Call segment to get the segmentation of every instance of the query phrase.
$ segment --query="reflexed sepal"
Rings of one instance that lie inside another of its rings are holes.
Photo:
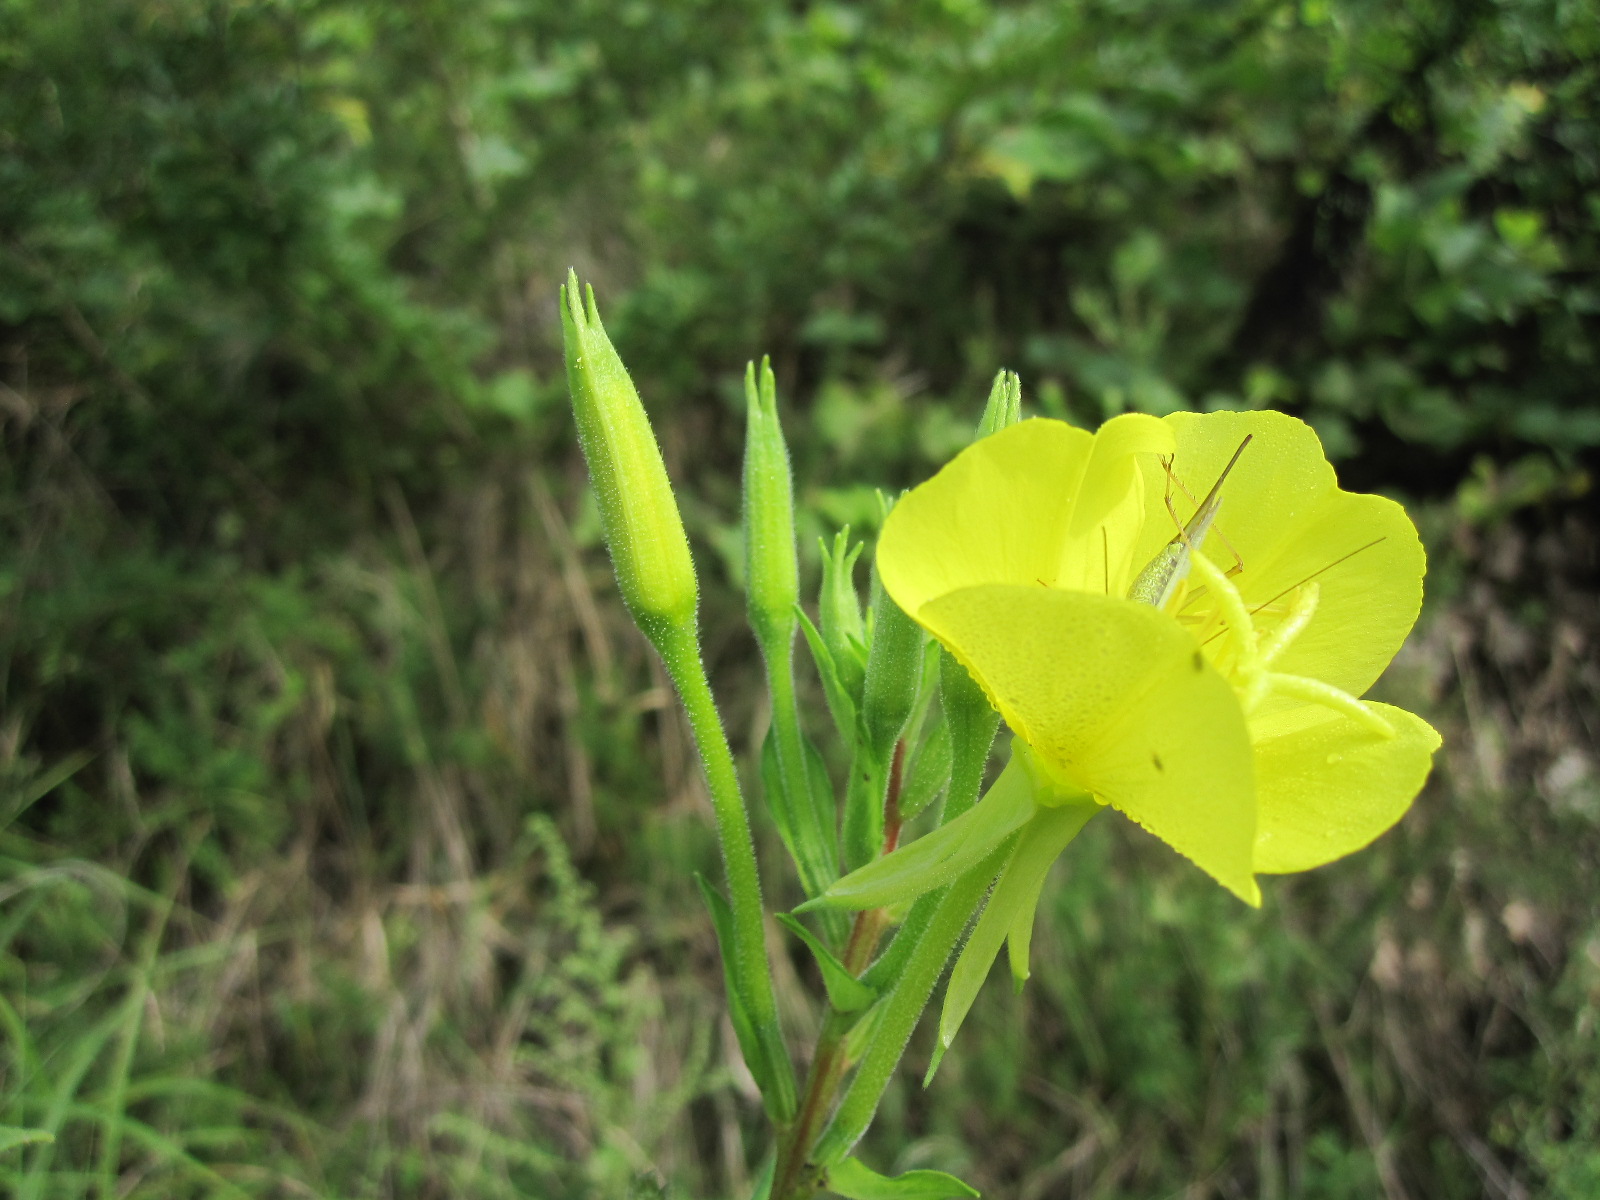
[[[855,871],[834,883],[824,895],[799,907],[798,912],[829,906],[861,910],[906,901],[956,878],[987,855],[1008,836],[1026,824],[1036,808],[1036,785],[1034,776],[1019,755],[1012,760],[983,801],[957,819],[929,833],[906,846]]]
[[[1080,802],[1040,807],[1022,831],[982,912],[952,970],[941,1013],[937,1049],[924,1081],[926,1087],[978,993],[1003,942],[1011,938],[1014,950],[1012,970],[1019,982],[1027,976],[1026,949],[1042,887],[1052,863],[1101,806],[1086,796]]]

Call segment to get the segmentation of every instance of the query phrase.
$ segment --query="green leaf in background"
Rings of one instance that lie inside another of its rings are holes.
[[[21,1146],[32,1144],[49,1144],[55,1142],[55,1135],[45,1130],[18,1127],[0,1124],[0,1155]]]
[[[979,1192],[955,1177],[935,1170],[913,1170],[892,1178],[878,1174],[853,1157],[828,1169],[827,1188],[848,1200],[953,1200],[978,1197]]]

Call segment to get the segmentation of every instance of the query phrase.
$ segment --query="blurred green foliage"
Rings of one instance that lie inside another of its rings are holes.
[[[1407,0],[771,3],[496,0],[0,0],[0,1127],[0,1189],[29,1196],[735,1194],[749,1180],[739,1136],[756,1112],[722,1025],[705,1020],[718,969],[688,874],[714,861],[680,725],[609,593],[566,417],[554,288],[571,263],[598,282],[613,334],[658,419],[703,561],[737,571],[738,383],[746,359],[770,350],[783,387],[808,535],[873,521],[873,485],[910,483],[965,440],[996,367],[1020,369],[1032,407],[1090,424],[1125,408],[1285,406],[1315,423],[1352,482],[1425,497],[1442,601],[1409,669],[1457,746],[1409,826],[1370,855],[1294,885],[1259,919],[1168,873],[1159,852],[1088,838],[1069,864],[1029,994],[981,999],[969,1041],[926,1096],[907,1082],[874,1139],[879,1162],[962,1170],[1001,1195],[1509,1195],[1593,1193],[1600,926],[1583,863],[1597,845],[1592,525],[1555,523],[1584,493],[1600,430],[1593,357],[1600,340],[1600,11],[1591,0]],[[707,636],[730,715],[750,710],[758,673],[727,593],[708,597]]]

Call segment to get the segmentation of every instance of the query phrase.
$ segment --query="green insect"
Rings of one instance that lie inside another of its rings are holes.
[[[1141,571],[1128,589],[1127,598],[1163,609],[1190,573],[1193,554],[1200,549],[1216,517],[1221,501],[1221,487],[1253,436],[1247,434],[1187,524],[1181,524],[1177,534]],[[1176,524],[1178,520],[1169,489],[1166,502]],[[1169,478],[1172,466],[1167,463]]]

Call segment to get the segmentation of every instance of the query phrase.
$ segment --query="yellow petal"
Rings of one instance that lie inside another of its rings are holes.
[[[1263,873],[1289,873],[1317,867],[1366,846],[1395,823],[1406,812],[1430,771],[1432,753],[1440,746],[1440,735],[1423,720],[1401,709],[1376,703],[1368,705],[1390,724],[1396,736],[1386,739],[1347,715],[1305,706],[1252,721],[1252,730],[1256,737],[1256,774],[1259,803],[1254,869]]]
[[[1103,591],[1107,552],[1126,560],[1139,518],[1119,512],[1119,506],[1142,504],[1144,488],[1134,452],[1168,452],[1172,434],[1162,422],[1144,415],[1129,415],[1109,423],[1097,436],[1057,421],[1030,419],[974,443],[928,481],[900,499],[889,516],[877,549],[877,566],[886,588],[904,610],[914,615],[923,604],[946,593],[981,584],[1067,585],[1061,574],[1071,575],[1073,585]]]
[[[1059,550],[1059,564],[1049,580],[1055,587],[1119,596],[1126,595],[1127,582],[1142,563],[1133,563],[1139,533],[1145,523],[1145,476],[1156,464],[1157,456],[1171,455],[1173,448],[1172,434],[1166,423],[1144,414],[1123,414],[1105,423],[1094,436],[1070,514],[1068,528]]]
[[[1232,579],[1260,629],[1268,631],[1285,610],[1298,586],[1314,579],[1321,591],[1316,615],[1277,664],[1277,670],[1321,679],[1356,696],[1367,690],[1399,649],[1420,611],[1425,556],[1413,524],[1399,505],[1382,497],[1342,492],[1313,430],[1295,417],[1271,411],[1246,413],[1174,414],[1166,418],[1178,444],[1172,471],[1197,498],[1209,489],[1246,434],[1255,435],[1223,487],[1223,500],[1205,553],[1224,569],[1235,566],[1234,552],[1244,566]],[[1201,594],[1185,603],[1180,614],[1196,628],[1210,656],[1227,642],[1199,618],[1212,608]],[[1171,518],[1147,521],[1139,546],[1138,562],[1148,561],[1174,533]],[[1146,503],[1152,514],[1161,513],[1168,484],[1149,472]],[[1172,499],[1185,520],[1194,506],[1181,492]]]
[[[1227,681],[1198,653],[1192,637],[1170,617],[1135,602],[1083,592],[1066,592],[1034,585],[969,587],[924,604],[918,618],[974,675],[1015,732],[1029,744],[1038,760],[1067,786],[1087,790],[1172,846],[1250,904],[1260,903],[1251,868],[1256,825],[1252,757],[1241,704]]]
[[[1415,622],[1421,607],[1425,554],[1413,523],[1399,504],[1382,496],[1333,492],[1316,513],[1305,519],[1255,571],[1242,593],[1248,607],[1266,606],[1257,618],[1258,627],[1271,628],[1270,610],[1286,605],[1299,585],[1313,576],[1320,592],[1315,616],[1276,662],[1275,670],[1317,678],[1357,697],[1366,691],[1394,658]]]

